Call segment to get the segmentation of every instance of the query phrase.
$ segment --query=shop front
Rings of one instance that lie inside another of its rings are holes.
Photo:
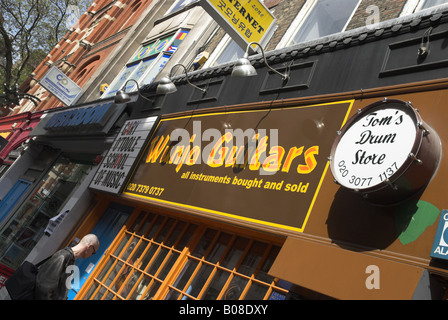
[[[79,274],[72,284],[71,299],[151,299],[155,300],[270,299],[441,299],[445,294],[448,278],[446,224],[446,139],[447,135],[444,105],[448,92],[445,57],[444,31],[446,12],[380,24],[375,30],[365,28],[270,53],[267,60],[254,57],[251,62],[257,69],[258,76],[243,79],[231,77],[233,64],[197,71],[187,82],[183,75],[172,80],[179,90],[169,95],[156,94],[156,82],[140,91],[153,101],[130,111],[128,121],[123,121],[100,165],[92,171],[86,183],[93,200],[79,212],[77,224],[71,224],[71,233],[58,243],[70,243],[91,232],[100,233],[102,240],[101,254],[90,260],[79,262]],[[431,54],[424,59],[417,57],[416,49],[431,26]],[[62,118],[47,122],[56,133],[63,124],[77,124],[78,118]],[[266,61],[289,76],[285,80],[265,66]],[[49,140],[53,144],[59,140],[53,136]],[[59,228],[54,233],[69,229]]]
[[[123,228],[79,295],[77,299],[228,299],[286,299],[289,284],[267,274],[285,239],[285,234],[303,232],[328,166],[326,158],[319,155],[330,152],[333,133],[343,125],[354,101],[341,101],[332,103],[306,106],[291,106],[279,109],[269,104],[259,104],[227,112],[199,113],[194,115],[164,116],[158,123],[121,195],[113,200],[138,208],[130,222]]]
[[[72,293],[68,298],[81,299],[122,299],[155,300],[172,299],[193,300],[237,299],[244,296],[248,299],[286,299],[288,284],[268,275],[268,271],[280,249],[285,238],[236,226],[183,212],[189,206],[180,204],[177,211],[151,201],[160,199],[168,185],[162,185],[163,181],[181,187],[182,182],[188,182],[185,173],[175,169],[181,162],[174,160],[169,164],[169,154],[178,154],[182,160],[182,152],[172,153],[166,149],[164,156],[168,170],[154,181],[160,187],[151,187],[136,181],[127,183],[129,177],[142,176],[136,172],[143,169],[150,154],[154,155],[155,168],[149,164],[150,171],[163,169],[165,162],[158,157],[166,146],[157,146],[159,139],[167,142],[166,135],[179,128],[179,120],[183,128],[188,119],[183,117],[165,118],[151,117],[126,121],[93,178],[89,188],[97,193],[98,203],[76,234],[82,234],[84,230],[92,230],[104,239],[101,225],[108,229],[120,228],[119,232],[101,244],[103,256],[99,262],[97,257],[79,263],[80,281],[72,284]],[[117,219],[112,219],[111,209],[119,206],[128,208],[128,215],[119,223]],[[183,191],[175,186],[171,191],[171,196],[183,196]],[[206,118],[214,125],[213,115],[207,114]],[[202,164],[197,162],[195,167],[199,172]],[[195,180],[193,184],[183,188],[194,188]],[[183,152],[191,153],[188,146]]]
[[[152,299],[156,300],[275,299],[390,299],[441,298],[447,273],[442,261],[431,258],[431,250],[443,201],[443,179],[445,168],[441,138],[447,134],[439,115],[444,103],[428,103],[428,96],[442,102],[448,91],[448,83],[424,83],[306,98],[264,102],[161,116],[138,156],[129,177],[117,193],[97,191],[97,197],[106,204],[91,212],[92,216],[104,214],[104,206],[119,204],[128,206],[134,210],[92,272],[86,275],[76,299]],[[342,156],[350,157],[334,164],[335,146],[350,126],[357,123],[362,127],[351,147],[343,147]],[[341,161],[364,167],[350,183],[344,184]]]
[[[40,239],[46,233],[49,235],[51,231],[46,228],[51,219],[57,218],[65,202],[69,199],[73,192],[89,172],[92,165],[73,162],[63,156],[59,156],[45,175],[40,184],[35,187],[33,191],[0,229],[0,262],[5,270],[7,266],[12,271],[19,267]]]
[[[79,223],[83,213],[94,201],[88,189],[88,185],[95,170],[91,170],[98,164],[101,155],[108,147],[107,134],[114,134],[113,127],[115,122],[123,116],[124,105],[116,105],[108,101],[104,102],[49,111],[41,114],[39,123],[26,133],[30,140],[27,147],[22,151],[21,155],[1,179],[3,198],[0,204],[0,266],[2,278],[6,279],[25,260],[32,261],[44,259],[55,251],[71,233],[71,229]]]

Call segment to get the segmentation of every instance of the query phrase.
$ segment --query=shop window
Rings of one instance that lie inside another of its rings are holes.
[[[17,268],[29,254],[39,240],[44,234],[45,229],[48,224],[50,219],[58,215],[65,202],[90,170],[91,166],[82,164],[72,163],[61,157],[52,167],[38,186],[0,230],[0,264],[13,269]]]
[[[284,47],[304,42],[344,31],[360,2],[360,0],[313,0],[306,2],[282,40],[279,44],[278,48]]]
[[[188,30],[178,30],[175,34],[171,34],[152,41],[143,45],[132,57],[114,80],[102,96],[102,98],[107,98],[115,95],[117,91],[121,89],[126,82],[128,80],[132,79],[138,82],[139,86],[145,85],[151,83],[175,52],[188,33]],[[129,81],[125,88],[126,92],[136,91],[137,87],[134,81]]]
[[[447,0],[408,0],[405,5],[401,14],[402,16],[407,14],[411,14],[419,11],[431,8],[445,4],[447,4],[448,2]]]
[[[150,213],[141,212],[133,226],[122,230],[99,264],[104,266],[93,273],[79,293],[76,299],[108,300],[112,299],[119,300],[205,300],[238,299],[255,300],[268,299],[273,295],[286,297],[287,290],[278,286],[277,280],[267,274],[281,247],[268,242],[259,241],[248,237],[198,224]]]

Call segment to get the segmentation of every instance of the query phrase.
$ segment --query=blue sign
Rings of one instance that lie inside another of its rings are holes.
[[[64,111],[54,114],[50,120],[45,124],[44,129],[49,130],[73,129],[90,126],[103,126],[105,122],[110,115],[111,111],[113,110],[111,102],[93,106],[89,106],[84,108],[80,108]]]
[[[433,244],[430,256],[434,258],[438,258],[448,260],[448,210],[442,210],[441,215],[439,219],[439,223],[436,234]]]

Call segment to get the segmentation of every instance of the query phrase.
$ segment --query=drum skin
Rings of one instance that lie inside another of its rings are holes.
[[[330,159],[330,166],[335,182],[339,184],[343,187],[357,193],[370,203],[378,205],[392,205],[406,200],[423,191],[437,170],[440,163],[442,150],[441,141],[437,133],[426,123],[422,119],[417,109],[408,102],[394,99],[389,99],[385,98],[366,107],[360,110],[352,118],[351,117],[338,134],[333,144]],[[357,188],[354,186],[347,186],[347,183],[342,183],[341,176],[338,172],[341,161],[337,155],[338,147],[345,134],[347,134],[356,123],[365,119],[370,115],[389,108],[395,110],[399,110],[405,113],[415,124],[416,132],[411,150],[408,154],[406,160],[396,169],[394,173],[382,182],[367,188]]]

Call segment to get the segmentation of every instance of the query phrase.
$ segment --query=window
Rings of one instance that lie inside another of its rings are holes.
[[[0,264],[4,265],[12,269],[18,268],[43,235],[46,227],[51,219],[58,215],[66,201],[90,171],[91,165],[73,163],[62,157],[51,168],[37,188],[15,213],[0,231]]]
[[[408,0],[405,5],[402,12],[401,16],[408,14],[410,14],[423,10],[427,9],[444,4],[448,3],[448,1],[446,0]]]
[[[231,40],[228,44],[223,52],[220,56],[217,61],[217,65],[223,64],[229,62],[234,61],[240,58],[244,55],[244,50],[233,40]]]
[[[39,106],[37,109],[36,106],[30,99],[22,99],[21,102],[22,107],[20,111],[18,112],[21,113],[28,112],[33,110],[34,111],[38,111]],[[34,91],[33,95],[42,100],[44,99],[43,97],[46,92],[47,92],[46,89],[40,86],[39,86],[35,92]],[[36,108],[36,110],[34,110],[32,109]]]
[[[118,90],[122,88],[126,81],[130,79],[136,80],[140,86],[151,83],[177,49],[188,33],[188,30],[180,30],[174,34],[154,40],[147,44],[145,44],[136,52],[119,74],[113,81],[106,91],[102,96],[103,99],[115,95]],[[125,91],[128,92],[135,90],[136,86],[135,82],[131,81],[126,85]]]
[[[420,10],[421,10],[436,6],[443,4],[447,2],[446,0],[427,0],[423,1],[419,1],[422,2]]]
[[[166,15],[167,15],[176,11],[198,0],[179,0],[168,10]]]
[[[213,52],[208,61],[204,64],[203,68],[206,68],[223,64],[228,62],[235,61],[243,56],[245,51],[233,40],[232,40],[230,36],[226,34]]]
[[[278,48],[296,44],[326,36],[344,31],[348,23],[353,15],[361,0],[315,0],[307,2],[291,25],[285,36],[279,44]]]
[[[199,300],[240,299],[253,300],[269,299],[272,295],[285,297],[288,291],[278,286],[277,280],[267,274],[281,247],[268,242],[258,241],[249,237],[188,222],[142,211],[129,230],[123,229],[98,265],[103,265],[101,269],[95,271],[78,294],[77,299],[128,300]]]

